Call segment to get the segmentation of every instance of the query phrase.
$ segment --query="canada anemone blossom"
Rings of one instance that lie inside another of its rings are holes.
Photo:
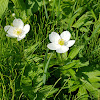
[[[7,34],[6,35],[6,36],[14,38],[17,38],[18,41],[23,40],[21,39],[25,38],[26,34],[28,33],[30,29],[30,25],[28,24],[27,23],[24,27],[24,24],[22,20],[20,19],[14,19],[13,22],[13,26],[8,25],[4,27],[5,32],[9,33]]]
[[[75,40],[70,40],[71,35],[69,31],[65,31],[60,34],[62,35],[57,34],[59,33],[53,32],[50,34],[49,35],[49,40],[52,42],[48,44],[47,47],[52,50],[56,50],[57,53],[64,53],[68,51],[69,50],[69,46],[70,48],[75,42]]]

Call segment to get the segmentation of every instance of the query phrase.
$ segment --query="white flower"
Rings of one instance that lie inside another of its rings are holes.
[[[13,26],[8,25],[4,27],[5,32],[9,33],[7,34],[6,35],[6,36],[14,38],[17,38],[18,41],[23,40],[21,39],[25,38],[26,34],[28,33],[30,29],[30,25],[28,24],[27,23],[24,27],[24,24],[22,20],[20,19],[14,19],[13,24]]]
[[[52,42],[48,44],[47,47],[52,50],[56,50],[57,53],[64,53],[68,51],[69,50],[69,46],[70,48],[75,42],[75,40],[70,40],[71,35],[69,31],[65,31],[60,34],[62,35],[57,34],[59,33],[53,32],[49,35],[49,40]]]

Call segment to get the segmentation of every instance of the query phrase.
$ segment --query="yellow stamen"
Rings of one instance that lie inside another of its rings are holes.
[[[14,34],[19,35],[23,32],[22,31],[20,28],[16,28],[13,32]]]
[[[64,40],[63,39],[59,39],[58,44],[63,45],[64,45]]]

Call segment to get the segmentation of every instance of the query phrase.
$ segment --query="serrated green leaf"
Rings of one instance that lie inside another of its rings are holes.
[[[80,50],[84,48],[83,44],[82,46],[78,46],[73,48],[70,53],[69,52],[68,58],[72,59],[78,54]]]
[[[89,97],[87,92],[84,86],[84,85],[80,87],[79,86],[79,90],[77,96],[78,96],[77,99],[82,100],[88,100],[88,96]]]
[[[96,76],[94,77],[99,76],[100,76],[100,71],[96,70],[92,71],[94,72],[87,72],[89,73],[83,72],[90,77]]]
[[[91,83],[93,87],[100,89],[100,83],[98,82],[99,83],[95,82],[93,82]]]
[[[79,62],[74,66],[74,68],[78,68],[82,67],[87,66],[89,65],[89,61],[83,63]]]
[[[73,86],[69,88],[69,93],[72,92],[76,91],[80,86],[78,83],[77,85],[73,85]]]
[[[100,71],[96,70],[95,71],[86,73],[87,72],[83,72],[89,77],[89,81],[92,83],[93,82],[100,82]]]
[[[100,94],[100,90],[92,86],[92,84],[85,80],[82,80],[83,83],[86,89],[87,90],[88,90],[90,95],[93,96],[93,99],[97,99],[98,98]]]
[[[68,63],[62,67],[61,68],[61,69],[66,71],[67,70],[71,68],[73,68],[74,65],[80,61],[78,60],[73,60],[73,61]]]

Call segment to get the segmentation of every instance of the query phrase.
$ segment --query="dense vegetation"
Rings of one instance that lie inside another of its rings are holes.
[[[98,0],[0,0],[0,5],[1,3],[0,10],[0,100],[99,100],[100,98],[100,1]],[[67,29],[71,34],[71,40],[75,40],[75,44],[70,48],[68,52],[61,54],[55,52],[47,48],[47,44],[49,43],[49,34],[54,31],[60,34]],[[21,18],[25,24],[30,24],[31,28],[29,32],[23,40],[19,41],[15,38],[11,38],[6,36],[7,33],[3,30],[6,25],[12,25],[12,23],[15,18]],[[11,15],[15,12],[15,16]]]

